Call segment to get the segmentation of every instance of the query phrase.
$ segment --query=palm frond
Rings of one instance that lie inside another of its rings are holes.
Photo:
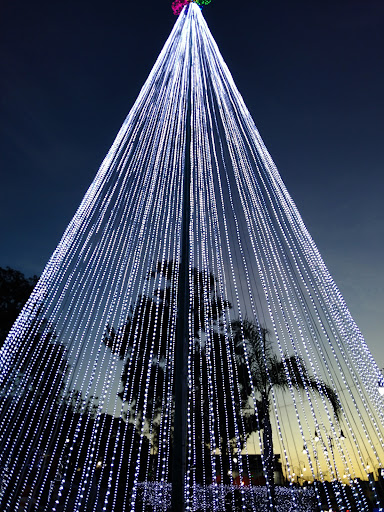
[[[268,330],[259,326],[255,321],[246,320],[242,321],[236,321],[232,323],[237,358],[241,366],[245,367],[245,353],[248,360],[253,382],[243,387],[247,395],[244,401],[251,392],[251,385],[269,405],[269,396],[272,389],[286,391],[291,387],[299,392],[308,390],[322,396],[330,403],[335,417],[339,419],[341,407],[336,391],[326,383],[310,374],[302,358],[298,356],[287,356],[280,358],[274,351]]]
[[[341,406],[337,394],[334,389],[324,382],[310,375],[302,359],[297,356],[291,356],[289,357],[285,357],[282,362],[287,370],[288,371],[288,375],[291,381],[291,385],[297,390],[305,390],[310,389],[311,391],[320,395],[327,399],[331,405],[335,416],[338,420],[341,410]]]

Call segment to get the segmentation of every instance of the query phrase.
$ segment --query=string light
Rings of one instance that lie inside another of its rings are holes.
[[[0,350],[0,508],[8,512],[27,506],[60,512],[166,510],[170,508],[174,396],[175,349],[185,164],[191,164],[189,236],[188,387],[185,493],[186,510],[220,510],[229,509],[276,511],[330,509],[335,500],[340,510],[370,511],[365,485],[370,468],[383,457],[383,423],[382,376],[281,179],[209,31],[198,5],[209,1],[174,3],[181,13],[142,90],[23,311]],[[288,486],[275,486],[273,475],[278,449]],[[294,469],[302,444],[307,459],[298,473]],[[375,507],[382,506],[374,481],[370,482]],[[305,488],[295,486],[308,470],[311,474]],[[252,325],[257,334],[252,338],[246,330]]]

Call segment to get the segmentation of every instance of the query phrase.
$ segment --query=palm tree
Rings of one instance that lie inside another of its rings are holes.
[[[268,330],[259,326],[256,322],[246,320],[242,322],[236,321],[232,324],[235,334],[236,349],[239,366],[245,366],[245,358],[244,343],[246,348],[247,356],[253,381],[246,380],[242,386],[242,395],[243,405],[247,403],[253,389],[259,397],[256,404],[257,414],[250,413],[246,414],[247,430],[250,434],[257,430],[263,430],[263,458],[267,483],[271,489],[272,505],[272,510],[275,510],[274,497],[274,455],[271,420],[271,398],[272,390],[286,391],[292,388],[298,391],[309,390],[325,397],[330,404],[337,420],[340,413],[341,407],[336,393],[330,386],[311,375],[306,368],[303,360],[297,355],[280,358],[274,351]]]

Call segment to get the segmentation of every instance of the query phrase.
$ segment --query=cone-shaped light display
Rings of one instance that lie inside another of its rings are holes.
[[[367,511],[384,503],[379,478],[383,449],[383,415],[382,376],[279,175],[196,4],[185,5],[170,36],[94,180],[0,352],[0,509],[4,511],[99,511],[170,510],[172,489],[172,461],[180,447],[175,441],[174,412],[178,405],[179,371],[175,372],[181,315],[185,326],[185,449],[182,473],[182,510],[310,511],[315,510]],[[188,296],[184,310],[180,309],[180,293]]]

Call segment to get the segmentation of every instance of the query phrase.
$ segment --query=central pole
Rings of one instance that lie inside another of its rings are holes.
[[[187,422],[188,388],[187,382],[188,374],[189,324],[189,302],[190,298],[189,273],[189,253],[190,249],[189,236],[190,214],[191,150],[191,64],[188,69],[189,74],[188,79],[186,105],[186,122],[185,145],[183,191],[181,238],[177,307],[177,319],[175,349],[175,373],[174,377],[175,393],[175,407],[173,441],[172,470],[172,512],[185,512],[185,484],[187,448]],[[189,51],[190,64],[192,63],[191,48],[190,44]]]

